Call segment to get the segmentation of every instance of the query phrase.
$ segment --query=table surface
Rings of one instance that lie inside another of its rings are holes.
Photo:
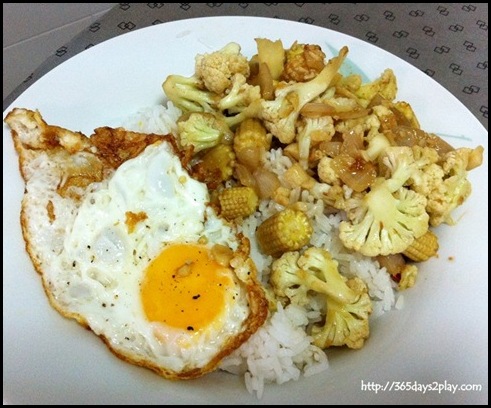
[[[428,4],[419,3],[403,4],[382,3],[372,4],[290,3],[286,4],[274,3],[204,3],[120,3],[68,43],[60,48],[41,65],[3,101],[4,110],[25,90],[44,75],[60,64],[84,50],[111,38],[152,25],[190,18],[216,16],[246,16],[271,17],[316,25],[350,35],[377,46],[403,59],[427,74],[447,89],[465,105],[487,130],[488,126],[488,69],[487,4],[452,4],[448,3]]]
[[[347,34],[375,45],[398,56],[424,72],[442,85],[460,100],[487,129],[488,125],[488,84],[487,73],[488,39],[488,4],[446,3],[430,4],[416,3],[404,4],[382,3],[374,4],[346,3],[342,4],[322,3],[202,3],[120,3],[65,45],[61,47],[41,65],[2,102],[4,110],[26,89],[45,74],[68,59],[90,47],[116,36],[152,25],[190,18],[213,16],[250,16],[271,17],[316,25]]]

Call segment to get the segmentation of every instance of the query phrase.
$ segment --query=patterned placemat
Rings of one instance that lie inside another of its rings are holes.
[[[4,109],[29,86],[57,65],[88,48],[113,37],[148,26],[182,19],[211,16],[256,16],[277,18],[317,25],[347,34],[380,47],[407,61],[437,81],[458,98],[478,119],[487,129],[488,125],[488,4],[484,3],[417,3],[401,4],[385,3],[371,4],[349,3],[342,4],[324,3],[168,3],[120,3],[68,43],[60,48],[37,69],[4,100]]]

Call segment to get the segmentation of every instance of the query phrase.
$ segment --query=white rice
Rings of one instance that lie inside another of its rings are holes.
[[[266,325],[259,329],[254,336],[231,355],[222,361],[220,368],[233,373],[244,375],[246,387],[250,393],[255,393],[260,399],[264,389],[264,384],[274,382],[281,384],[293,380],[298,380],[303,372],[305,376],[313,375],[328,368],[327,356],[321,349],[311,344],[312,339],[304,332],[310,320],[305,309],[298,306],[290,305],[284,308],[278,303],[276,312],[271,315]]]
[[[177,127],[176,123],[182,112],[169,101],[166,107],[159,105],[142,109],[123,123],[122,125],[125,129],[137,132],[161,134],[165,135],[170,133],[177,134]]]
[[[296,381],[303,375],[307,377],[329,369],[328,360],[324,351],[312,344],[312,338],[307,335],[305,329],[310,325],[320,320],[323,302],[313,303],[305,307],[290,305],[284,308],[278,303],[276,311],[271,313],[265,325],[237,350],[221,362],[221,369],[243,376],[247,390],[259,398],[263,395],[265,383],[281,384],[292,380]],[[386,271],[370,258],[348,250],[344,247],[338,236],[339,225],[343,218],[342,214],[326,215],[323,201],[317,197],[322,191],[322,186],[315,196],[299,188],[291,190],[290,199],[291,203],[302,201],[309,216],[314,222],[314,231],[311,244],[328,250],[339,263],[340,273],[347,277],[359,277],[366,283],[373,305],[372,319],[394,308],[399,309],[404,305],[402,295],[396,299],[395,284],[390,278]],[[141,110],[123,125],[127,129],[142,132],[161,134],[176,133],[176,122],[182,112],[170,102],[167,107],[157,106]],[[262,200],[257,212],[245,220],[241,227],[242,232],[251,240],[251,257],[255,262],[262,282],[267,288],[270,268],[273,259],[260,254],[255,237],[255,230],[259,224],[284,207],[272,201]],[[281,148],[270,152],[267,156],[265,166],[278,175],[281,180],[285,171],[292,165],[291,159],[283,155]],[[351,191],[345,188],[345,196],[349,197]]]

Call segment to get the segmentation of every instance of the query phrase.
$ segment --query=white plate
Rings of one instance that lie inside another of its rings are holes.
[[[171,73],[189,75],[193,72],[195,54],[219,49],[231,40],[240,43],[245,54],[251,56],[255,50],[254,37],[281,38],[287,47],[296,40],[320,44],[329,56],[344,45],[349,45],[350,53],[344,70],[362,72],[366,78],[374,79],[388,66],[395,71],[399,85],[398,99],[410,101],[425,130],[451,137],[448,141],[457,146],[485,146],[485,164],[470,174],[474,189],[472,196],[458,212],[462,217],[455,227],[442,226],[438,230],[441,248],[439,257],[422,266],[417,286],[406,293],[404,310],[390,312],[372,323],[372,336],[361,351],[329,351],[331,371],[281,386],[268,385],[260,404],[395,403],[487,403],[488,343],[487,287],[488,240],[487,133],[474,116],[453,96],[434,81],[406,62],[372,45],[339,33],[314,26],[274,19],[229,17],[220,17],[179,21],[147,28],[117,37],[83,52],[54,69],[26,90],[3,114],[15,107],[39,109],[47,122],[90,134],[94,128],[104,125],[116,125],[139,108],[162,102],[161,82]],[[145,369],[126,364],[112,355],[97,337],[56,313],[49,305],[40,282],[25,251],[19,224],[19,212],[23,189],[15,153],[8,128],[4,125],[3,145],[4,155],[3,268],[4,272],[3,311],[4,402],[20,404],[145,404],[253,404],[259,402],[246,391],[241,378],[219,372],[188,382],[169,382]],[[483,391],[395,391],[400,388],[428,385],[434,386],[480,384]],[[392,384],[392,391],[362,391],[361,383]]]

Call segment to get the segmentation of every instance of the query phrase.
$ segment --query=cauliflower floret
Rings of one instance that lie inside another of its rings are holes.
[[[247,78],[250,73],[249,66],[247,58],[240,53],[241,49],[239,44],[231,42],[221,49],[210,54],[201,54],[196,56],[195,65],[195,75],[203,82],[206,89],[217,94],[222,94],[232,85],[232,78],[234,74],[241,74]]]
[[[361,75],[357,74],[350,74],[352,75],[343,76],[337,84],[337,85],[346,89],[352,92],[356,91],[362,84],[362,79]]]
[[[368,105],[375,95],[380,94],[384,98],[390,101],[394,100],[396,96],[397,92],[397,81],[393,71],[390,69],[385,69],[381,76],[372,82],[361,85],[359,89],[355,92],[356,96],[361,100],[364,107],[368,106]]]
[[[334,159],[327,156],[324,156],[319,162],[317,168],[317,172],[320,180],[330,185],[341,185],[342,183],[333,165]]]
[[[259,86],[250,85],[246,82],[250,72],[247,58],[240,54],[240,47],[235,43],[230,43],[222,49],[211,54],[197,55],[196,60],[196,67],[194,76],[186,77],[178,75],[169,75],[162,85],[165,94],[174,104],[185,112],[219,112],[225,115],[243,113],[225,118],[229,126],[235,126],[247,117],[257,117],[259,113],[261,94]]]
[[[263,101],[262,106],[261,117],[264,121],[266,128],[278,139],[283,143],[290,143],[294,140],[296,133],[296,122],[300,111],[294,108],[299,105],[298,96],[296,99],[294,94],[293,98],[279,97],[277,93],[277,99],[270,101]]]
[[[418,167],[421,169],[428,165],[436,163],[440,161],[440,157],[438,152],[435,148],[429,147],[425,147],[427,146],[422,147],[418,145],[414,145],[411,149],[415,159],[418,163]]]
[[[313,296],[324,295],[326,303],[326,316],[323,324],[313,326],[311,334],[314,340],[314,344],[322,348],[345,345],[351,348],[361,348],[369,334],[368,316],[373,311],[366,285],[358,278],[347,280],[339,274],[337,261],[333,260],[329,252],[321,248],[310,247],[301,255],[297,252],[288,252],[272,264],[271,282],[273,289],[277,295],[288,298],[291,303],[303,305],[308,304]]]
[[[305,170],[309,167],[310,149],[312,145],[315,145],[323,141],[330,141],[335,132],[332,117],[326,116],[316,118],[304,118],[297,137],[299,153],[299,162]]]
[[[359,349],[363,347],[365,341],[369,336],[369,323],[368,319],[369,315],[372,311],[372,305],[368,294],[366,285],[358,278],[353,278],[346,281],[346,286],[352,291],[357,294],[357,300],[351,303],[344,303],[333,301],[328,301],[326,318],[324,326],[314,325],[311,334],[316,345],[323,348],[334,346],[346,346],[353,349]]]
[[[210,113],[194,112],[183,118],[178,121],[178,130],[179,140],[181,147],[188,147],[193,146],[193,152],[196,153],[202,150],[210,148],[226,141],[231,141],[233,137],[233,133],[222,118],[216,116]]]
[[[395,191],[404,185],[412,176],[418,172],[420,162],[416,161],[412,149],[406,146],[394,146],[386,149],[381,157],[382,163],[388,168],[389,172],[386,183],[388,183],[388,187],[391,191]]]
[[[348,52],[347,47],[343,47],[337,57],[332,58],[320,73],[313,79],[308,82],[302,83],[296,83],[288,85],[278,86],[275,92],[275,99],[271,101],[262,101],[262,107],[261,116],[268,130],[283,143],[290,143],[295,139],[296,133],[296,123],[302,108],[309,102],[326,90],[341,66]]]
[[[368,145],[366,150],[362,151],[362,155],[365,160],[374,161],[381,155],[391,146],[390,142],[385,135],[377,131],[372,129],[369,133],[368,137]]]
[[[343,211],[346,207],[346,200],[344,187],[342,182],[333,166],[334,160],[327,156],[323,156],[319,162],[317,168],[317,173],[320,180],[330,186],[329,190],[324,194],[322,196],[323,202],[329,206]]]
[[[346,247],[358,251],[364,255],[369,256],[387,255],[402,252],[417,238],[425,233],[428,229],[429,217],[425,210],[427,201],[425,197],[411,190],[402,187],[393,193],[388,187],[387,180],[379,179],[372,187],[371,191],[366,194],[354,194],[346,203],[348,221],[342,221],[340,225],[340,238]]]
[[[346,201],[348,197],[346,193],[347,187],[348,186],[334,185],[333,184],[327,192],[323,194],[322,199],[325,204],[336,209],[341,210],[346,210]]]
[[[286,81],[305,82],[312,79],[321,72],[325,65],[325,58],[326,56],[319,45],[303,44],[298,44],[296,41],[286,53],[286,60],[281,78]]]
[[[440,188],[444,175],[444,170],[438,163],[440,159],[438,153],[435,149],[428,147],[413,146],[412,149],[415,160],[418,162],[418,168],[420,171],[413,173],[409,181],[410,188],[428,198],[435,188]]]
[[[364,133],[373,129],[378,129],[380,126],[380,121],[375,114],[371,114],[360,118],[342,120],[336,123],[335,130],[340,133],[350,133],[348,132]]]
[[[430,222],[432,226],[437,226],[443,223],[453,224],[454,222],[451,216],[451,212],[468,198],[471,192],[471,184],[467,177],[467,169],[469,157],[473,150],[466,148],[460,148],[445,154],[441,169],[433,179],[434,183],[428,198],[427,210],[430,215]],[[416,184],[413,188],[417,191],[420,186]],[[443,172],[443,177],[438,178]]]
[[[333,97],[329,98],[321,98],[322,102],[329,106],[333,108],[335,112],[339,113],[342,112],[348,112],[356,110],[360,108],[359,104],[355,99],[344,97]]]
[[[231,79],[231,88],[226,90],[225,94],[219,95],[204,89],[202,81],[195,76],[189,77],[185,77],[177,75],[169,75],[164,82],[162,86],[167,98],[171,101],[184,112],[219,112],[223,114],[236,114],[232,116],[224,116],[225,121],[229,127],[233,127],[240,123],[247,118],[255,118],[260,116],[261,110],[261,97],[259,87],[247,84],[245,78],[242,74],[234,74]]]
[[[400,279],[398,285],[398,290],[400,291],[408,289],[414,286],[415,285],[418,273],[418,269],[416,265],[411,264],[409,265],[405,265],[400,275]]]
[[[445,223],[452,224],[451,212],[465,201],[471,193],[471,184],[467,178],[468,169],[478,166],[482,163],[482,146],[473,149],[467,148],[461,148],[445,153],[441,160],[437,149],[427,147],[413,146],[412,150],[419,170],[411,175],[409,182],[410,188],[418,193],[428,198],[426,210],[430,217],[430,225],[435,226]]]
[[[417,238],[423,235],[428,229],[429,216],[426,211],[427,200],[424,196],[404,187],[407,182],[418,170],[418,165],[410,147],[392,147],[387,150],[382,160],[389,170],[390,174],[388,179],[378,178],[367,194],[354,194],[346,203],[346,208],[348,220],[340,223],[340,238],[346,247],[358,251],[367,256],[387,255],[402,252]]]
[[[261,99],[260,86],[253,86],[246,83],[246,77],[241,74],[234,74],[231,79],[231,88],[226,90],[226,94],[218,103],[218,108],[222,111],[227,110],[230,112],[240,112],[255,101]]]
[[[297,264],[300,254],[298,251],[284,253],[281,257],[274,261],[272,265],[272,270],[270,278],[270,282],[276,295],[281,299],[283,304],[290,302],[297,305],[303,306],[309,303],[309,299],[307,294],[310,289],[304,283],[299,274],[299,268]]]
[[[173,102],[175,106],[186,112],[212,112],[219,98],[212,93],[203,89],[203,84],[196,76],[186,77],[178,75],[169,75],[162,85],[164,92],[169,100]]]
[[[432,163],[425,167],[419,172],[412,177],[411,189],[427,197],[435,193],[435,190],[440,190],[442,186],[443,179],[445,174],[441,166],[435,163]]]
[[[311,140],[311,143],[314,145],[324,141],[330,141],[335,133],[333,118],[330,116],[323,116],[316,118],[304,118],[302,125],[300,129],[300,133],[308,134]]]
[[[392,109],[390,108],[390,104],[383,104],[379,105],[372,106],[372,110],[374,115],[376,115],[379,120],[380,124],[379,131],[383,132],[386,131],[391,130],[399,125],[396,115]],[[394,143],[397,144],[399,143]]]

